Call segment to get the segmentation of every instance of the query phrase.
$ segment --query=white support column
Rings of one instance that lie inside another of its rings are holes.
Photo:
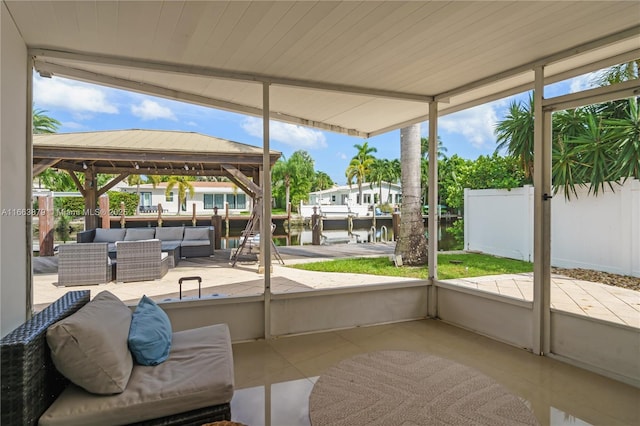
[[[272,197],[271,184],[270,153],[270,125],[269,121],[270,113],[270,96],[268,83],[263,83],[263,174],[262,178],[263,198],[263,208],[261,225],[260,251],[264,264],[264,302],[265,324],[265,339],[271,338],[271,313],[270,309],[271,293],[271,201]]]
[[[533,303],[534,325],[533,353],[542,355],[549,352],[550,340],[550,241],[551,195],[551,112],[543,112],[544,92],[544,67],[536,67],[535,72],[534,99],[534,299]]]
[[[428,274],[431,285],[428,297],[428,316],[433,317],[437,317],[437,289],[434,282],[437,278],[438,229],[439,223],[438,192],[438,140],[437,136],[438,130],[438,102],[429,102],[429,152],[428,175],[429,179],[428,202],[429,206],[428,223],[428,230],[429,234],[428,245]]]
[[[26,137],[26,153],[25,172],[26,183],[25,187],[26,199],[26,203],[25,207],[28,209],[32,207],[32,186],[33,176],[32,172],[33,164],[33,69],[33,58],[28,55],[27,64],[27,94],[26,121],[25,131]],[[26,260],[26,278],[25,282],[26,288],[26,298],[25,302],[27,319],[30,319],[33,314],[33,265],[32,267],[33,249],[32,216],[26,214],[25,235],[27,249]]]

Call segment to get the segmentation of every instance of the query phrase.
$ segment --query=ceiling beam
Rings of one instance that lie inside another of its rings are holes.
[[[327,82],[289,78],[256,73],[252,73],[216,68],[157,61],[152,61],[119,56],[57,50],[34,47],[29,49],[29,55],[39,58],[51,58],[101,64],[122,67],[186,75],[190,75],[241,81],[261,83],[326,91],[330,91],[381,98],[420,102],[429,102],[434,100],[433,96],[428,95],[379,89],[375,88],[331,83]]]
[[[97,197],[99,197],[108,191],[116,185],[130,175],[128,174],[130,173],[121,173],[121,174],[115,177],[101,188],[97,191]]]
[[[58,75],[95,84],[99,84],[110,87],[129,90],[134,92],[153,95],[168,99],[182,101],[202,106],[215,108],[258,117],[262,117],[262,108],[241,104],[181,91],[151,84],[129,80],[56,64],[35,60],[34,66],[38,72],[50,75]],[[346,128],[338,125],[316,121],[276,111],[270,111],[271,119],[288,123],[312,127],[328,131],[366,138],[369,134],[356,129]]]
[[[636,97],[640,94],[640,79],[636,79],[612,85],[609,85],[556,97],[543,99],[543,109],[546,111],[553,111],[576,108],[587,105],[607,102],[620,99]]]
[[[442,101],[447,100],[452,97],[514,76],[533,71],[536,67],[548,65],[576,55],[598,49],[619,41],[639,36],[640,34],[640,24],[614,34],[573,47],[510,69],[472,82],[454,89],[438,94],[435,98],[436,101]]]

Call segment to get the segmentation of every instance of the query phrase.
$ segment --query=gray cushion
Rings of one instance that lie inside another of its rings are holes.
[[[123,228],[106,229],[100,228],[96,228],[95,236],[93,242],[113,242],[120,241],[124,240],[125,234],[127,230]]]
[[[182,248],[183,247],[206,246],[211,244],[209,240],[183,240],[181,244]]]
[[[183,227],[160,227],[156,229],[156,238],[165,241],[174,241],[178,240],[178,241],[183,239],[183,235],[184,229]]]
[[[104,290],[76,313],[50,326],[46,335],[54,364],[58,370],[72,382],[90,392],[103,395],[123,392],[129,380],[133,365],[132,357],[127,345],[132,312],[125,304],[110,292]]]
[[[90,394],[72,385],[66,388],[39,420],[39,426],[71,426],[128,424],[219,404],[230,402],[234,388],[234,372],[232,350],[227,324],[218,324],[174,333],[169,358],[163,363],[152,367],[135,365],[128,385],[124,392],[116,395],[102,396]]]
[[[205,227],[186,227],[184,231],[184,236],[183,240],[187,241],[188,240],[209,240],[209,229]]]
[[[125,241],[136,241],[143,240],[154,239],[155,233],[155,228],[140,228],[138,229],[134,228],[130,228],[126,230],[126,234],[124,240]]]

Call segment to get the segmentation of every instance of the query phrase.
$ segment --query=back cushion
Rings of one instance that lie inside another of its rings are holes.
[[[124,240],[127,229],[122,228],[106,229],[100,228],[96,228],[95,236],[93,242],[111,242],[122,241]]]
[[[90,392],[98,394],[114,394],[123,392],[127,385],[133,366],[132,356],[128,348],[128,337],[132,316],[131,310],[120,300],[110,292],[104,290],[76,313],[48,327],[46,338],[51,351],[52,360],[57,369],[72,382]]]
[[[186,227],[184,233],[184,240],[209,240],[209,229],[200,227],[196,228],[197,227]]]
[[[183,235],[184,229],[183,227],[156,227],[156,233],[155,238],[159,239],[163,241],[178,241],[183,239]]]
[[[154,239],[155,233],[155,228],[140,228],[138,229],[134,228],[130,228],[126,230],[124,241],[136,241],[143,240]]]

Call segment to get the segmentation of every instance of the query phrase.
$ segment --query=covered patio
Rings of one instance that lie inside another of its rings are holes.
[[[308,389],[323,368],[358,352],[390,348],[431,351],[462,361],[494,377],[531,403],[539,423],[552,424],[577,418],[592,424],[633,424],[639,421],[637,406],[640,382],[640,330],[551,309],[550,235],[551,153],[551,114],[555,110],[637,96],[640,86],[637,80],[555,97],[545,97],[546,85],[640,58],[638,8],[635,2],[193,2],[34,2],[2,1],[2,33],[2,207],[30,207],[32,160],[31,147],[32,69],[47,77],[61,76],[263,117],[263,172],[270,172],[270,120],[278,120],[366,138],[429,120],[429,141],[437,141],[438,117],[525,91],[535,89],[534,262],[533,301],[515,301],[499,296],[488,298],[471,289],[453,288],[437,279],[437,239],[429,240],[429,280],[363,287],[357,292],[301,292],[294,295],[272,294],[271,273],[266,267],[261,295],[164,304],[175,330],[226,321],[235,344],[236,378],[235,419],[254,424],[304,424],[305,401],[279,399],[279,389]],[[30,317],[33,301],[30,217],[1,217],[2,335]],[[271,211],[265,202],[262,234],[268,236]],[[298,413],[299,421],[281,420],[279,408]],[[430,163],[429,181],[437,182],[437,166]],[[261,186],[267,200],[272,192],[267,178]],[[436,189],[429,191],[429,205],[438,205]],[[438,215],[431,214],[428,227],[435,229]],[[437,144],[430,144],[430,158],[437,158]],[[254,408],[264,404],[264,417]],[[261,250],[270,259],[268,243]]]

